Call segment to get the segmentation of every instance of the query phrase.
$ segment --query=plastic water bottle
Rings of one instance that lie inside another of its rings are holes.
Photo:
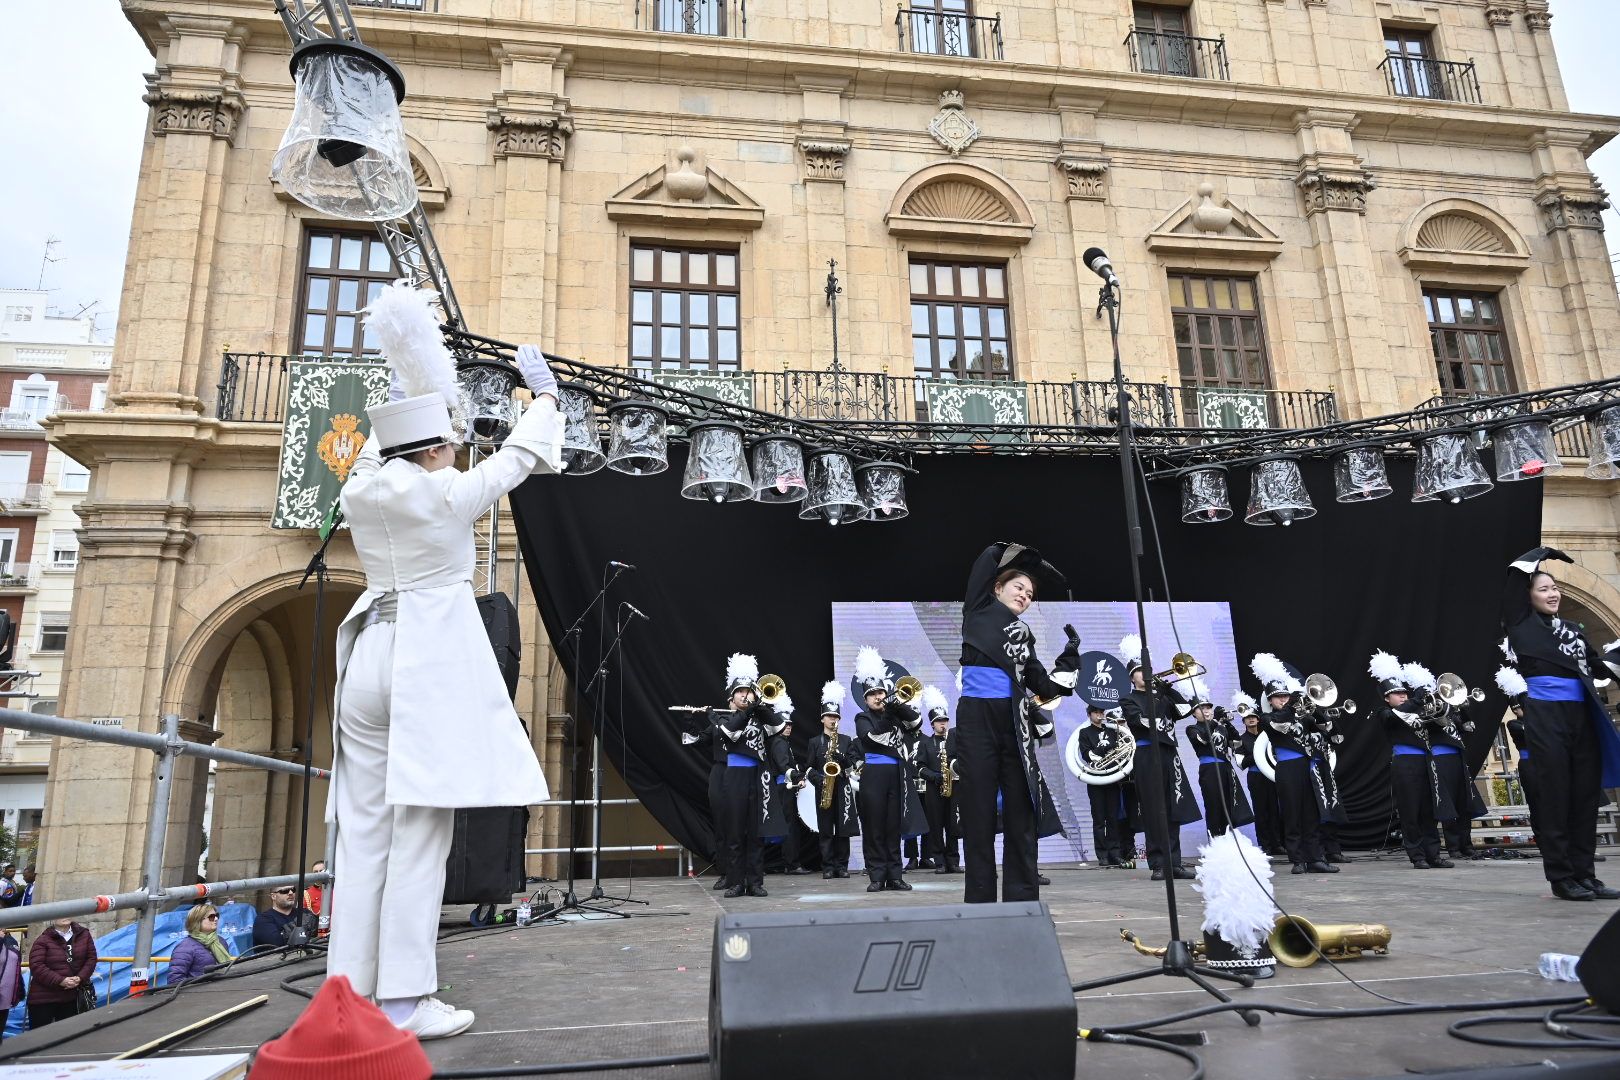
[[[1539,972],[1544,979],[1576,983],[1580,982],[1576,969],[1580,956],[1549,952],[1541,954],[1539,964]]]
[[[516,923],[520,926],[526,926],[530,924],[532,920],[532,908],[530,898],[526,896],[520,902],[517,909]]]

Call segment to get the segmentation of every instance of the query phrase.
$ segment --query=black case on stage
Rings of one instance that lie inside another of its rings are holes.
[[[711,1076],[723,1080],[820,1080],[848,1068],[852,1075],[897,1077],[1072,1080],[1075,1071],[1077,1008],[1053,924],[1045,903],[1018,903],[722,915],[716,922],[711,971],[710,1016]]]
[[[452,846],[447,860],[444,902],[448,904],[509,904],[514,894],[524,890],[526,882],[525,845],[530,811],[525,807],[493,807],[456,810]],[[520,637],[516,611],[510,599],[504,593],[493,593],[477,599],[479,613],[510,696],[515,696],[520,660]]]

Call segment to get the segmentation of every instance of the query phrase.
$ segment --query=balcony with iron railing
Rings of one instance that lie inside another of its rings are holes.
[[[746,38],[747,34],[747,15],[746,0],[635,0],[635,24],[638,29],[661,32],[716,37]]]
[[[37,407],[0,409],[0,437],[40,437],[42,433],[41,420],[46,416],[74,408],[68,397],[59,394],[48,407],[42,409]]]
[[[1463,63],[1389,53],[1378,69],[1384,77],[1389,93],[1395,96],[1478,104],[1483,103],[1474,60]]]
[[[895,21],[900,51],[954,57],[1000,60],[1004,58],[1001,17],[999,11],[993,16],[979,16],[966,13],[900,6]]]
[[[1217,38],[1205,38],[1176,33],[1164,33],[1137,29],[1126,35],[1125,44],[1129,52],[1131,68],[1134,72],[1200,79],[1230,80],[1230,71],[1226,54],[1224,36]]]
[[[40,515],[50,512],[51,487],[41,483],[0,483],[0,513],[12,516],[27,515]]]
[[[42,566],[37,563],[0,563],[0,593],[34,592],[38,589]]]

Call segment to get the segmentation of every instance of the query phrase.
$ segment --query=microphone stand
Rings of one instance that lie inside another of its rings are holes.
[[[616,622],[616,635],[608,649],[590,683],[585,689],[588,693],[600,679],[603,683],[603,695],[598,695],[593,715],[593,731],[597,749],[593,773],[593,807],[592,852],[594,884],[586,902],[580,904],[581,909],[628,918],[629,914],[608,909],[586,907],[585,903],[603,900],[648,906],[648,902],[627,897],[609,897],[604,893],[600,875],[602,820],[602,800],[600,766],[600,749],[602,745],[602,727],[605,711],[606,680],[609,673],[608,662],[619,648],[636,615],[630,615],[624,622]],[[625,605],[621,604],[621,613]]]
[[[325,555],[343,520],[340,502],[334,501],[324,524],[325,532],[298,585],[300,592],[313,575],[315,579],[315,600],[308,690],[302,752],[303,782],[301,796],[301,812],[294,923],[285,931],[287,944],[294,947],[306,947],[318,929],[318,917],[304,910],[312,772],[313,721],[317,705],[325,594],[328,571]],[[336,868],[328,866],[329,873]]]
[[[1141,663],[1148,703],[1147,721],[1155,730],[1147,748],[1152,775],[1148,785],[1147,828],[1157,831],[1163,862],[1166,906],[1169,920],[1170,938],[1159,969],[1135,970],[1073,985],[1076,993],[1163,975],[1186,979],[1224,1003],[1232,1003],[1232,998],[1208,980],[1221,979],[1252,987],[1254,980],[1250,975],[1213,969],[1196,963],[1189,942],[1182,940],[1175,891],[1174,861],[1171,852],[1171,809],[1162,766],[1164,751],[1159,741],[1155,682],[1148,643],[1142,565],[1145,557],[1136,486],[1135,450],[1130,412],[1130,398],[1125,387],[1120,348],[1118,283],[1110,273],[1100,291],[1097,318],[1107,311],[1112,345],[1120,467],[1138,632],[1142,645]],[[1240,1014],[1251,1027],[1260,1024],[1259,1013],[1244,1009]]]

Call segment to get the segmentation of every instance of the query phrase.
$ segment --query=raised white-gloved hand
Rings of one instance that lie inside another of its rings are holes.
[[[536,396],[548,394],[555,397],[557,393],[557,381],[538,346],[531,344],[523,344],[518,347],[516,354],[517,364],[527,386]]]

